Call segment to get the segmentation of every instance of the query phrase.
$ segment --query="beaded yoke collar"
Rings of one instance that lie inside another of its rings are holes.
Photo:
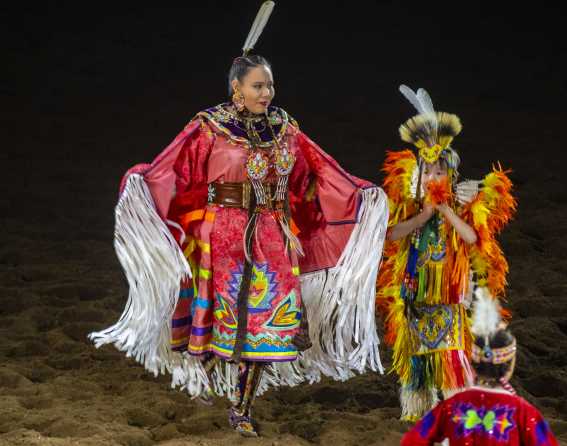
[[[250,146],[246,126],[251,124],[260,138],[259,146],[265,148],[274,146],[273,135],[266,120],[268,120],[279,143],[285,135],[290,119],[287,113],[282,108],[271,106],[268,107],[267,115],[253,115],[239,114],[231,103],[224,103],[197,113],[197,117],[205,118],[214,128],[235,142]]]

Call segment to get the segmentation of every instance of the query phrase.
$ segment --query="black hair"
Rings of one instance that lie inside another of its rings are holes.
[[[512,360],[501,364],[495,364],[484,362],[471,362],[478,376],[491,381],[498,381],[507,375],[513,365],[514,361]],[[502,348],[511,345],[514,341],[513,335],[506,329],[501,329],[489,338],[489,347],[492,349]],[[479,335],[474,341],[475,345],[481,349],[485,348],[485,338]]]
[[[237,79],[240,83],[243,79],[246,76],[250,69],[262,65],[268,67],[271,71],[271,65],[264,57],[257,55],[251,55],[238,57],[234,59],[233,63],[229,70],[228,77],[228,98],[232,97],[233,93],[232,80]]]

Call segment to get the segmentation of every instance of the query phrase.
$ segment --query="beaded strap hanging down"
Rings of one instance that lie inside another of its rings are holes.
[[[295,163],[295,156],[288,149],[286,144],[284,143],[281,148],[279,146],[275,152],[275,159],[274,161],[276,173],[278,177],[277,185],[274,198],[277,201],[285,201],[287,196],[288,180]]]
[[[280,144],[276,136],[269,119],[267,119],[268,125],[272,134],[274,143],[276,146],[274,153],[274,166],[278,179],[275,193],[273,198],[279,203],[287,203],[287,197],[289,176],[293,169],[296,160],[295,156],[288,148],[287,143]],[[278,208],[275,213],[286,239],[286,244],[300,255],[303,256],[304,254],[299,240],[291,230],[289,222],[286,213],[289,209]]]
[[[244,248],[244,253],[248,264],[252,264],[252,240],[256,235],[257,212],[259,207],[261,208],[267,204],[267,197],[263,182],[269,172],[270,159],[266,153],[260,149],[260,144],[261,140],[251,120],[246,120],[245,123],[251,150],[246,163],[246,170],[248,178],[254,191],[254,200],[252,200],[253,205],[249,208],[249,218],[244,233],[244,238],[243,242]]]
[[[254,190],[256,206],[262,207],[274,201],[278,203],[277,208],[273,210],[273,214],[279,223],[286,239],[286,245],[300,255],[304,255],[299,239],[291,231],[286,208],[289,177],[295,164],[295,157],[285,143],[281,144],[278,140],[267,116],[266,121],[271,131],[275,148],[273,152],[273,163],[275,172],[278,178],[273,196],[267,197],[264,181],[268,175],[271,161],[267,153],[258,148],[259,136],[251,122],[247,122],[247,131],[252,148],[246,163],[247,176]],[[246,259],[250,261],[251,257],[249,250],[250,242],[256,231],[256,212],[254,212],[248,222],[245,232],[244,246]]]

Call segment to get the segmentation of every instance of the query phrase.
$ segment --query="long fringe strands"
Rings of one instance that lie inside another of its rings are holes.
[[[301,275],[302,296],[309,320],[310,337],[314,345],[305,352],[301,353],[295,362],[275,362],[267,365],[257,392],[259,396],[271,387],[294,386],[306,381],[312,383],[320,381],[322,374],[337,380],[345,380],[353,376],[355,372],[362,373],[367,369],[383,372],[378,350],[379,340],[376,332],[374,302],[376,277],[381,258],[381,254],[386,232],[386,224],[388,213],[386,196],[380,188],[362,190],[362,202],[359,212],[359,221],[356,225],[341,257],[334,268]],[[222,361],[214,367],[212,387],[217,394],[234,398],[234,388],[237,370],[236,366]]]
[[[396,373],[399,377],[401,383],[409,384],[413,381],[412,366],[412,358],[414,353],[417,349],[419,342],[414,333],[410,328],[405,315],[405,304],[400,298],[390,305],[387,321],[389,331],[388,335],[393,341],[393,353],[391,371]]]
[[[448,283],[448,303],[464,303],[469,298],[470,286],[471,265],[470,258],[470,247],[465,243],[447,243],[446,260],[447,265],[452,265],[452,270],[448,271],[446,278]],[[454,229],[452,231],[454,235]]]
[[[400,379],[402,386],[414,389],[433,388],[441,390],[448,390],[459,389],[472,384],[472,369],[466,355],[466,353],[460,350],[447,350],[412,356],[408,362],[409,371]]]
[[[172,387],[180,387],[193,396],[201,395],[209,386],[218,394],[234,397],[237,369],[235,365],[219,361],[210,374],[211,382],[199,359],[188,354],[172,351],[170,347],[170,322],[179,294],[181,280],[191,275],[187,261],[173,237],[157,213],[151,195],[141,175],[130,175],[116,209],[116,249],[130,285],[130,292],[126,308],[119,321],[105,330],[90,335],[96,346],[112,343],[129,357],[133,357],[155,375],[167,372],[172,374]],[[386,195],[379,187],[362,191],[359,219],[337,264],[334,268],[302,276],[302,293],[310,323],[310,336],[315,345],[292,363],[275,363],[268,366],[257,391],[261,393],[271,387],[319,381],[322,374],[341,381],[367,369],[383,372],[379,356],[374,310],[375,283],[385,237],[388,212]]]
[[[419,418],[436,404],[436,391],[441,390],[446,394],[460,390],[473,384],[474,376],[470,363],[465,353],[460,350],[443,351],[410,357],[408,364],[409,372],[400,380],[402,384],[400,398],[402,410],[402,419],[415,417]]]
[[[117,323],[106,329],[89,335],[97,348],[105,344],[113,344],[118,349],[125,352],[127,357],[132,357],[156,376],[167,371],[173,375],[172,386],[180,386],[194,395],[200,394],[209,382],[205,372],[197,359],[172,351],[170,347],[171,330],[170,323],[179,296],[181,280],[191,276],[189,264],[169,230],[157,213],[151,194],[141,175],[132,174],[128,178],[115,211],[115,249],[129,283],[129,294],[126,307]]]
[[[403,280],[407,264],[409,239],[407,237],[396,241],[386,243],[385,255],[385,261],[380,269],[377,284],[377,291],[376,302],[380,312],[383,316],[385,329],[385,335],[384,340],[386,345],[393,346],[396,340],[398,331],[405,322],[403,315],[404,311],[404,304],[401,298],[401,284]]]
[[[445,273],[446,267],[446,262],[430,262],[418,270],[419,279],[418,280],[418,290],[416,302],[422,301],[429,305],[435,305],[443,303],[450,303],[446,301],[448,290],[444,287],[448,284],[445,278],[447,274]]]
[[[434,406],[438,403],[437,389],[427,388],[416,390],[405,387],[401,387],[400,391],[401,413],[401,419],[403,420],[415,422],[417,421]]]
[[[382,248],[385,238],[388,212],[386,195],[380,188],[371,188],[362,191],[359,219],[352,232],[348,243],[335,267],[330,269],[303,275],[301,279],[303,297],[309,321],[310,337],[314,345],[301,355],[295,366],[311,381],[319,380],[319,373],[338,380],[345,380],[352,376],[354,371],[362,373],[367,369],[383,372],[378,349],[379,340],[376,332],[374,296],[377,272],[380,264]]]

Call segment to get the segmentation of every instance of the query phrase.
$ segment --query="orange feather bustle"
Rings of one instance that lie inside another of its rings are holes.
[[[380,313],[384,315],[385,335],[385,343],[391,346],[395,343],[397,330],[399,323],[396,319],[397,309],[399,301],[399,285],[403,279],[406,264],[408,240],[399,240],[395,241],[387,240],[384,247],[384,262],[378,277],[378,290],[377,303]],[[417,204],[411,192],[412,175],[417,168],[417,161],[414,154],[411,150],[387,151],[382,171],[385,175],[383,188],[388,196],[390,212],[388,225],[391,227],[413,215],[417,210]]]
[[[411,181],[412,168],[417,165],[415,156],[411,150],[404,150],[402,151],[390,151],[386,152],[386,158],[382,170],[385,174],[385,178],[383,184],[383,189],[391,200],[396,203],[401,203],[409,198],[408,195],[409,191],[407,190]]]
[[[508,263],[495,237],[510,220],[516,211],[516,201],[511,193],[512,183],[506,174],[510,171],[503,171],[501,166],[493,167],[493,171],[484,178],[482,187],[475,199],[464,208],[461,217],[471,225],[477,234],[477,243],[471,247],[471,266],[479,277],[479,285],[487,286],[493,296],[499,297],[503,296],[507,282],[506,277],[508,270]]]

